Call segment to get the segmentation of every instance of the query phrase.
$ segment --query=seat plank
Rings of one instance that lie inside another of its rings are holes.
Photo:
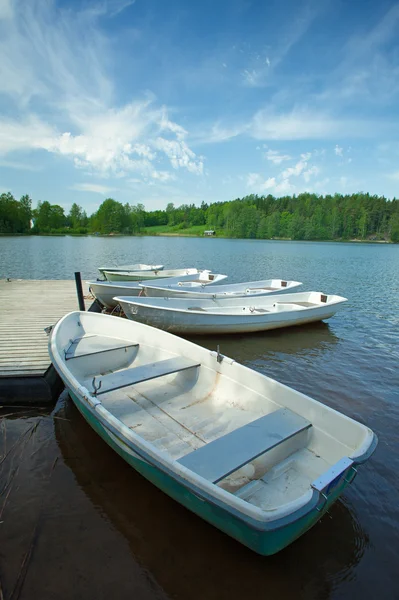
[[[72,340],[65,352],[65,360],[69,360],[73,358],[88,356],[119,349],[134,347],[140,345],[136,343],[130,343],[122,339],[105,336],[101,336],[94,334],[87,334]]]
[[[215,484],[222,479],[256,458],[297,434],[311,427],[311,423],[301,416],[289,410],[284,408],[264,416],[225,435],[180,458],[177,462]]]
[[[65,360],[70,360],[75,358],[79,358],[91,356],[96,355],[107,352],[118,350],[131,348],[139,346],[139,343],[127,344],[125,343],[120,345],[101,349],[93,351],[88,351],[80,353],[75,353],[77,352],[72,353],[70,352],[65,354]]]
[[[155,362],[136,367],[126,369],[95,378],[95,386],[97,390],[96,395],[98,395],[153,379],[179,372],[192,368],[201,366],[199,363],[184,357],[174,357],[172,358]]]

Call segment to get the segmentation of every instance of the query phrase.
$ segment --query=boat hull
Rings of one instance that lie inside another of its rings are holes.
[[[157,307],[153,307],[127,303],[119,301],[126,315],[130,319],[165,330],[172,333],[185,334],[225,334],[257,332],[293,326],[297,326],[328,319],[336,313],[338,306],[318,307],[311,311],[294,310],[284,314],[279,312],[259,315],[239,315],[195,313],[181,311],[163,310]]]
[[[159,282],[153,283],[151,282],[143,287],[145,296],[152,297],[163,297],[182,299],[224,299],[228,298],[251,297],[255,298],[273,295],[290,293],[303,283],[299,282],[283,282],[287,285],[274,288],[269,287],[272,281],[260,282],[249,282],[242,284],[215,285],[210,289],[200,286],[196,288],[182,285],[181,287],[168,283],[164,288],[160,284],[157,288]],[[251,284],[255,284],[257,288],[251,288]],[[262,284],[266,285],[262,290]],[[276,281],[276,284],[283,283]]]
[[[133,271],[111,271],[105,270],[104,275],[108,281],[133,281],[156,280],[175,277],[180,277],[186,275],[191,275],[199,273],[198,269],[192,268],[186,269],[167,270]]]
[[[138,284],[130,286],[128,290],[125,285],[125,287],[116,285],[111,287],[102,285],[100,282],[96,283],[90,282],[90,291],[100,303],[104,306],[108,308],[114,308],[118,303],[114,299],[115,296],[121,293],[127,293],[133,297],[138,296],[142,293],[142,287]]]
[[[87,422],[110,447],[115,451],[134,469],[154,485],[176,501],[209,523],[260,555],[267,556],[277,553],[300,537],[316,523],[338,498],[353,479],[354,475],[349,478],[347,473],[343,474],[328,497],[327,501],[321,510],[317,507],[292,522],[283,522],[278,526],[257,522],[244,515],[238,515],[205,494],[196,492],[155,464],[148,461],[130,447],[104,423],[101,422],[95,412],[86,402],[70,389],[67,389],[74,403]]]
[[[114,308],[118,303],[114,299],[114,297],[128,295],[133,297],[144,296],[144,288],[140,285],[140,281],[125,281],[118,283],[119,282],[101,281],[97,281],[93,282],[88,282],[90,291],[100,303],[108,308]],[[183,283],[195,280],[199,276],[196,274],[190,274],[175,278],[170,278],[166,281],[172,281],[178,283],[182,282]],[[206,285],[211,285],[212,281],[206,283]]]
[[[124,265],[117,267],[99,267],[98,269],[105,278],[105,271],[129,271],[127,270],[136,271],[140,271],[144,272],[149,271],[153,271],[155,270],[160,271],[164,269],[164,265],[153,265],[137,264],[132,265]]]

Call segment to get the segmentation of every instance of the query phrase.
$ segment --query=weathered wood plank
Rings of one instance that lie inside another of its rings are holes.
[[[9,282],[0,280],[0,376],[8,377],[13,376],[43,375],[50,365],[47,349],[48,338],[43,328],[54,324],[64,315],[74,310],[78,310],[78,303],[74,280],[13,280]],[[86,299],[86,307],[92,302],[87,283],[82,282],[84,295]]]

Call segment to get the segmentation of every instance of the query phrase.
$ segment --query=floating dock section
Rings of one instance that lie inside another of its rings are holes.
[[[52,403],[63,387],[51,364],[47,349],[48,339],[45,328],[54,324],[67,313],[79,309],[75,280],[0,280],[0,405],[35,405]],[[93,300],[89,292],[87,284],[83,283],[83,290],[86,306],[90,306]]]

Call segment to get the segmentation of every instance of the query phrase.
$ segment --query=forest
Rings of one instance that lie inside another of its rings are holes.
[[[170,202],[164,210],[147,211],[143,204],[123,204],[112,198],[105,199],[96,212],[89,216],[77,203],[73,203],[68,213],[59,205],[39,201],[36,208],[32,208],[32,200],[28,194],[16,200],[11,193],[1,193],[0,198],[0,234],[42,234],[150,235],[166,233],[202,235],[205,229],[214,229],[217,236],[239,238],[314,240],[362,240],[399,242],[399,200],[360,192],[355,194],[337,194],[324,196],[308,193],[277,198],[271,195],[263,196],[253,194],[230,201],[209,203],[204,202],[199,206],[186,204],[176,207]]]

